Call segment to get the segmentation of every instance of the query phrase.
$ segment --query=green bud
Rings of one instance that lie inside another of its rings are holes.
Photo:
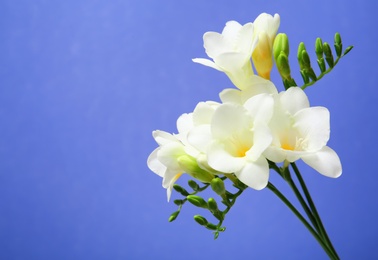
[[[218,206],[216,200],[213,198],[209,198],[207,204],[208,202],[208,206],[211,211],[214,212],[218,211]]]
[[[222,179],[218,178],[214,178],[211,182],[211,187],[215,193],[219,195],[219,196],[223,196],[224,195],[226,191],[224,183]]]
[[[188,201],[194,205],[198,207],[206,208],[207,210],[208,206],[206,202],[202,197],[195,195],[188,195],[187,198]]]
[[[310,58],[306,50],[303,50],[302,53],[302,61],[305,68],[307,69],[311,68],[311,65]]]
[[[283,79],[290,79],[291,77],[291,73],[288,59],[287,55],[283,52],[281,52],[278,56],[276,60],[276,62],[277,68],[280,74]]]
[[[206,228],[210,229],[211,230],[217,230],[218,228],[215,224],[209,223],[207,223]]]
[[[316,41],[315,46],[315,50],[317,57],[318,61],[319,60],[323,58],[323,44],[321,38],[317,38]]]
[[[179,215],[180,211],[175,211],[177,212],[172,213],[169,218],[168,221],[170,222],[174,221],[177,217]]]
[[[184,204],[184,200],[177,199],[173,201],[175,202],[174,203],[178,206],[183,205]]]
[[[330,68],[331,66],[331,69],[334,65],[334,60],[332,52],[330,46],[326,41],[323,45],[323,49],[325,56],[325,58]]]
[[[341,37],[339,33],[336,33],[334,37],[334,45],[337,56],[340,57],[342,52],[342,42]]]
[[[350,47],[347,47],[343,54],[344,55],[348,54],[353,48],[353,46],[348,46]]]
[[[179,165],[183,170],[194,178],[197,179],[202,182],[209,183],[214,177],[215,176],[199,167],[197,162],[195,158],[191,156],[187,155],[183,155],[177,158],[177,160]]]
[[[186,196],[190,195],[189,194],[184,188],[177,184],[174,184],[173,187],[173,189],[182,195],[186,197]]]
[[[320,58],[322,59],[318,59],[317,62],[319,67],[321,71],[321,72],[325,72],[326,70],[326,68],[324,58]]]
[[[188,184],[194,191],[198,191],[199,190],[199,186],[194,180],[190,180],[189,179]]]
[[[287,35],[283,33],[279,33],[275,38],[273,45],[273,51],[274,57],[277,63],[278,56],[281,54],[282,51],[288,58],[289,54],[289,43]]]
[[[194,218],[195,221],[199,224],[203,226],[205,226],[209,223],[208,222],[203,216],[199,215],[195,215]]]
[[[305,69],[305,64],[304,66],[302,55],[303,57],[303,51],[306,51],[305,45],[302,41],[298,46],[297,57],[301,71],[304,67]]]

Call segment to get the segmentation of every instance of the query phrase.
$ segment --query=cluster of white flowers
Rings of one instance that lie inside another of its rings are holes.
[[[270,79],[270,72],[273,66],[272,47],[281,20],[278,14],[273,16],[263,13],[252,23],[241,25],[234,21],[228,22],[221,34],[214,32],[204,33],[204,46],[207,54],[213,61],[206,59],[193,59],[193,61],[216,69],[225,73],[238,89],[225,89],[220,94],[220,102],[209,101],[198,103],[192,113],[184,114],[177,120],[178,134],[172,134],[157,130],[152,133],[159,147],[152,152],[148,159],[148,165],[151,170],[163,178],[163,187],[167,189],[168,201],[174,183],[182,174],[186,173],[203,182],[210,182],[216,175],[233,174],[243,183],[257,190],[263,189],[267,185],[269,178],[269,160],[276,163],[285,162],[293,162],[300,159],[323,175],[330,177],[337,177],[341,175],[341,165],[338,155],[327,144],[330,134],[330,113],[325,107],[311,107],[304,91],[298,87],[292,87],[279,93]],[[254,75],[253,66],[258,74]]]

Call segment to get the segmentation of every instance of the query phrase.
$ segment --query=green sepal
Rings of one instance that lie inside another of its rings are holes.
[[[200,207],[208,209],[208,205],[206,201],[201,197],[196,195],[188,195],[187,198],[188,201],[194,205],[198,207]]]
[[[194,218],[195,221],[199,224],[203,226],[207,226],[208,222],[207,219],[200,215],[195,215]]]
[[[170,222],[174,221],[177,217],[179,215],[180,211],[178,211],[180,210],[176,211],[170,215],[170,216],[168,220]]]
[[[186,197],[186,196],[190,195],[189,194],[184,188],[177,184],[174,184],[173,187],[173,189],[182,195]]]

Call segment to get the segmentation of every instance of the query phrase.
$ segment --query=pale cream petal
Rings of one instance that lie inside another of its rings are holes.
[[[161,177],[163,177],[167,168],[157,159],[157,154],[160,148],[161,147],[157,147],[149,156],[147,162],[149,169]]]
[[[342,173],[342,168],[340,160],[337,154],[334,150],[327,146],[325,146],[319,151],[315,153],[311,153],[306,155],[302,157],[302,160],[307,164],[316,170],[323,175],[330,177],[335,178],[339,177]]]
[[[207,155],[208,161],[209,166],[218,171],[226,173],[233,173],[241,169],[245,164],[245,158],[235,157],[229,153],[228,149],[232,147],[228,147],[223,143],[219,141],[215,141],[209,146]]]
[[[215,69],[219,71],[222,71],[223,73],[223,69],[221,68],[212,61],[208,59],[200,58],[195,58],[191,60],[193,61],[193,62],[201,64]]]
[[[292,115],[301,110],[309,107],[309,103],[308,99],[306,95],[302,89],[298,87],[290,87],[289,89],[279,94],[280,103],[282,107],[282,109],[287,111]]]
[[[243,168],[239,171],[236,171],[235,174],[241,182],[254,189],[259,190],[265,188],[268,183],[269,177],[269,166],[267,160],[263,157],[259,157],[257,161],[251,162],[247,162]]]

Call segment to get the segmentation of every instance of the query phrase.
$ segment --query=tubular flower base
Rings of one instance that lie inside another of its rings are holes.
[[[181,115],[177,121],[178,133],[172,134],[158,130],[152,132],[158,146],[147,159],[148,167],[163,179],[162,184],[167,190],[168,202],[174,189],[183,198],[173,200],[179,209],[170,215],[169,221],[175,221],[186,202],[209,212],[214,217],[211,221],[200,215],[195,215],[194,220],[200,225],[213,231],[215,240],[225,229],[223,222],[239,196],[249,188],[256,190],[268,188],[285,204],[304,225],[318,242],[330,259],[340,259],[328,235],[303,178],[295,162],[300,159],[324,176],[336,178],[342,174],[341,162],[336,152],[327,145],[330,135],[330,113],[326,107],[311,107],[304,89],[312,85],[332,70],[339,60],[350,51],[352,47],[342,50],[341,36],[337,33],[335,37],[336,60],[328,43],[323,44],[320,38],[316,39],[316,55],[320,71],[319,76],[311,66],[310,57],[302,42],[298,49],[298,61],[304,85],[299,87],[291,74],[289,62],[289,42],[286,34],[280,33],[276,38],[281,16],[262,13],[254,22],[242,25],[235,21],[228,21],[222,33],[208,32],[203,35],[205,51],[211,60],[198,58],[192,60],[225,73],[237,88],[225,89],[219,94],[220,102],[213,101],[199,102],[192,112]],[[302,208],[304,215],[268,180],[271,172],[280,176],[296,196]],[[279,92],[275,85],[270,79],[270,72],[275,61],[285,89]],[[194,178],[189,180],[187,189],[175,183],[183,173]],[[210,187],[214,192],[214,197],[206,199],[199,194]],[[238,191],[232,193],[227,189],[231,186]],[[292,172],[297,180],[293,181]],[[253,66],[258,73],[253,72]]]

